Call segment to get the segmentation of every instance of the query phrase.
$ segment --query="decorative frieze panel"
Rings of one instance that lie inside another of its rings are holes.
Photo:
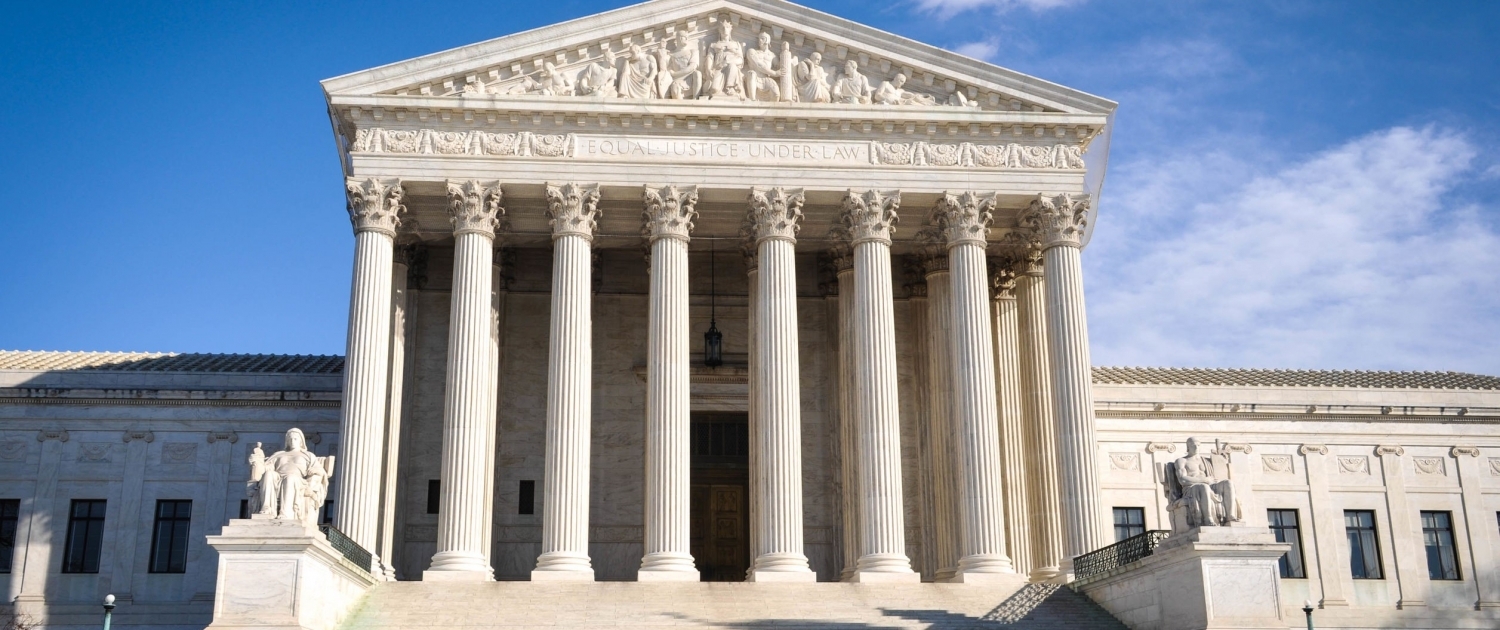
[[[1294,460],[1291,455],[1280,455],[1266,454],[1261,457],[1264,472],[1270,474],[1295,474]]]
[[[1016,143],[992,144],[965,142],[960,143],[803,140],[796,141],[723,138],[624,137],[599,134],[468,131],[441,131],[433,129],[395,129],[371,127],[358,129],[349,151],[360,154],[454,155],[487,157],[570,158],[597,160],[629,160],[656,159],[694,162],[783,163],[967,168],[997,170],[1085,170],[1082,143],[1025,144]]]
[[[100,442],[84,442],[79,444],[76,461],[82,463],[111,463],[111,444]]]
[[[1488,459],[1491,474],[1495,476],[1500,476],[1500,458],[1495,458],[1493,457]]]
[[[1446,469],[1445,462],[1443,457],[1415,457],[1412,459],[1415,470],[1418,475],[1446,476]]]
[[[1125,452],[1127,453],[1109,453],[1109,458],[1111,470],[1133,472],[1137,472],[1141,470],[1141,466],[1139,453]]]
[[[197,444],[186,442],[167,442],[162,445],[161,464],[194,464],[197,459]]]
[[[1368,457],[1364,456],[1340,456],[1338,459],[1340,473],[1345,474],[1362,474],[1366,475],[1370,474],[1369,461]]]
[[[23,440],[8,440],[0,443],[0,462],[24,462],[28,454],[28,444]]]

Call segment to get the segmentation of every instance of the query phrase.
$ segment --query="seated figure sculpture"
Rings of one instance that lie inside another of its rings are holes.
[[[256,515],[284,520],[296,520],[308,527],[317,527],[319,511],[326,497],[334,465],[334,456],[318,457],[306,448],[306,440],[300,429],[292,428],[286,432],[284,450],[265,456],[261,443],[256,443],[249,458],[250,478],[247,484],[247,493],[250,507]]]
[[[1168,510],[1172,515],[1172,529],[1174,533],[1198,527],[1230,526],[1242,519],[1240,504],[1236,498],[1234,484],[1228,477],[1228,458],[1222,453],[1217,451],[1204,454],[1199,452],[1199,439],[1188,438],[1186,455],[1165,466],[1163,473],[1164,494],[1169,501]]]

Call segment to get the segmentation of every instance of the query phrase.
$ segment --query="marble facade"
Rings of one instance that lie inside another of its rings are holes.
[[[1272,371],[1226,374],[1090,368],[1081,258],[1096,218],[1113,102],[777,0],[658,0],[324,81],[356,248],[346,357],[0,353],[0,499],[19,499],[15,570],[4,577],[16,610],[79,626],[93,600],[111,591],[128,603],[117,622],[202,628],[210,619],[217,554],[203,543],[237,515],[254,444],[278,451],[288,427],[302,427],[313,454],[339,462],[321,518],[373,555],[372,579],[391,581],[697,581],[1007,584],[1068,581],[1075,557],[1114,543],[1113,508],[1140,509],[1143,529],[1170,529],[1158,469],[1183,456],[1186,436],[1225,441],[1233,485],[1249,489],[1238,526],[1266,528],[1266,508],[1302,510],[1309,576],[1278,582],[1282,606],[1315,598],[1336,622],[1438,627],[1483,626],[1500,606],[1500,560],[1487,552],[1500,524],[1500,378]],[[59,571],[70,500],[105,499],[104,557],[97,574]],[[155,499],[191,500],[193,533],[184,574],[148,571]],[[1380,582],[1348,578],[1339,509],[1374,509],[1390,568]],[[1452,512],[1465,568],[1459,580],[1426,581],[1414,509]],[[705,361],[701,336],[712,320],[723,333],[722,365]],[[711,558],[698,546],[710,518],[728,531]],[[692,440],[716,420],[744,438]]]

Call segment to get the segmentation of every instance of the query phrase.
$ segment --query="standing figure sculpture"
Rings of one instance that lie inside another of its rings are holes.
[[[318,457],[306,448],[306,440],[300,429],[292,428],[286,432],[284,449],[266,457],[258,441],[249,457],[250,478],[247,484],[249,504],[256,515],[273,516],[277,519],[297,520],[310,527],[316,527],[320,510],[326,498],[335,460],[333,456]]]
[[[837,103],[854,104],[870,104],[872,88],[868,79],[858,71],[858,64],[852,59],[845,62],[844,72],[833,85],[832,92],[833,101]]]
[[[1221,450],[1204,454],[1199,452],[1199,439],[1188,438],[1186,455],[1165,466],[1163,477],[1164,493],[1169,502],[1173,533],[1197,527],[1229,526],[1243,519],[1233,482],[1228,478],[1229,459]]]
[[[644,52],[639,44],[632,44],[629,49],[629,55],[619,74],[619,95],[624,98],[649,99],[656,96],[655,78],[658,70],[658,64],[656,58]]]
[[[663,98],[682,100],[696,99],[701,91],[703,82],[700,70],[700,55],[698,47],[690,42],[686,31],[678,31],[674,39],[675,49],[668,51],[665,45],[660,49],[659,73],[657,78],[659,95]]]
[[[731,98],[742,99],[744,95],[744,78],[742,70],[745,62],[743,46],[732,38],[732,24],[726,20],[721,20],[718,27],[720,39],[709,46],[709,65],[712,78],[709,88],[710,98]]]
[[[602,63],[596,60],[592,63],[580,74],[577,84],[577,93],[581,96],[591,96],[611,98],[617,96],[616,81],[617,81],[616,60],[614,53],[606,47]]]
[[[820,53],[812,52],[807,59],[797,64],[794,73],[794,77],[797,87],[797,97],[801,102],[814,103],[827,103],[831,101],[831,89],[826,71],[821,64],[822,57]]]
[[[757,38],[757,47],[745,53],[745,81],[747,96],[750,100],[767,101],[780,101],[779,77],[785,72],[785,67],[781,70],[772,69],[779,55],[768,47],[772,37],[767,33],[761,32]]]

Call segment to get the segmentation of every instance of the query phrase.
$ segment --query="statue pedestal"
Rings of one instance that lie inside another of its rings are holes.
[[[220,554],[213,621],[209,628],[217,630],[243,628],[301,630],[334,630],[378,579],[365,569],[352,563],[331,546],[322,533],[297,521],[261,517],[253,519],[234,519],[216,536],[207,536],[207,542]]]
[[[1268,530],[1255,527],[1202,527],[1171,535],[1147,558],[1073,584],[1075,589],[1089,596],[1133,630],[1248,629],[1288,627],[1289,621],[1284,620],[1279,581],[1278,560],[1290,545],[1276,542]]]

